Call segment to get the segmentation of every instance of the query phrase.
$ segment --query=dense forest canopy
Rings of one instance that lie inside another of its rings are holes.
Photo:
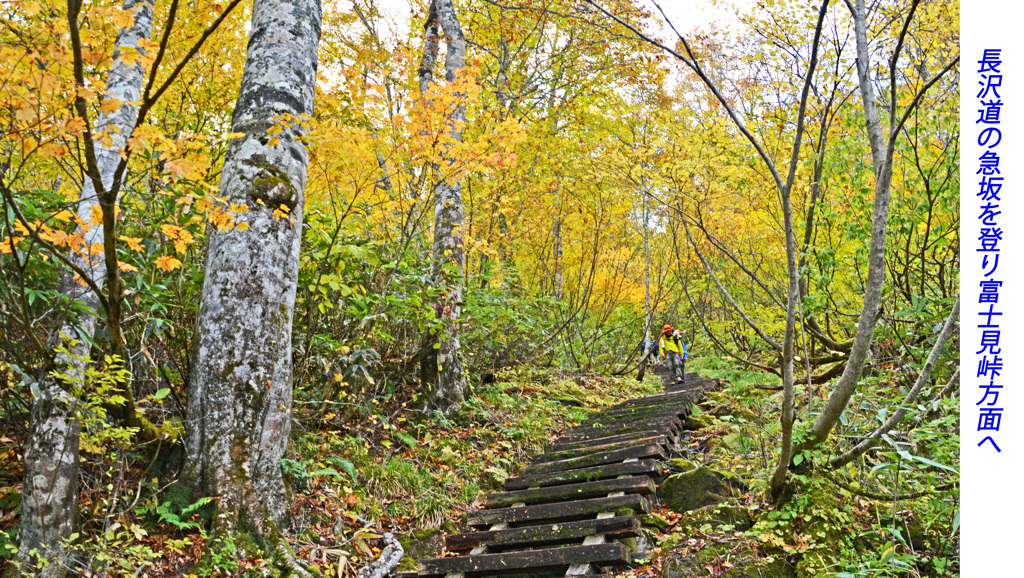
[[[811,475],[810,463],[881,492],[846,468],[882,447],[936,464],[904,474],[930,488],[955,482],[957,413],[948,397],[958,390],[959,226],[959,3],[928,0],[816,2],[766,0],[731,13],[729,26],[668,23],[657,4],[628,0],[413,0],[408,11],[384,11],[376,1],[258,0],[69,0],[66,5],[27,0],[0,4],[0,119],[0,356],[3,477],[0,555],[28,572],[128,572],[160,557],[140,550],[145,515],[158,515],[170,541],[201,526],[207,567],[222,553],[256,556],[234,536],[248,533],[277,564],[307,573],[289,541],[296,480],[334,473],[342,501],[388,496],[357,458],[386,463],[380,441],[394,431],[413,451],[433,427],[479,409],[496,374],[536,367],[557,375],[633,373],[646,352],[637,344],[669,323],[681,329],[691,355],[762,374],[761,383],[783,390],[768,402],[773,434],[760,478],[766,498],[785,501],[787,484]],[[336,440],[334,465],[296,470],[325,439]],[[187,506],[138,514],[139,503],[170,503],[172,492]],[[381,522],[393,513],[384,502],[358,511]],[[500,468],[512,469],[525,448],[516,448]],[[444,517],[419,511],[428,526]]]

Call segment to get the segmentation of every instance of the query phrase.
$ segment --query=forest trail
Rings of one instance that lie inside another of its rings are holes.
[[[683,451],[681,442],[691,408],[706,392],[718,389],[719,381],[687,373],[685,384],[671,382],[666,368],[654,368],[665,384],[663,393],[629,400],[596,413],[549,444],[546,452],[533,458],[517,477],[506,479],[503,490],[486,497],[485,509],[470,513],[467,522],[475,531],[445,537],[447,550],[460,556],[420,560],[418,571],[407,576],[463,578],[467,575],[541,574],[550,576],[603,575],[630,564],[638,554],[645,554],[639,515],[650,512],[650,502],[657,499],[657,487],[667,472],[659,462]]]

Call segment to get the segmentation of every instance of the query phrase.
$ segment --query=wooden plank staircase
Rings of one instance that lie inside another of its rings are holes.
[[[447,550],[461,556],[420,560],[417,573],[407,573],[422,578],[460,578],[522,574],[553,576],[603,576],[632,563],[642,526],[636,515],[648,512],[663,471],[658,462],[678,450],[687,415],[704,391],[716,389],[719,382],[688,373],[685,384],[669,384],[661,394],[626,401],[591,416],[582,424],[569,430],[523,468],[519,476],[505,480],[503,491],[487,496],[484,509],[469,514],[468,525],[475,531],[446,537]]]

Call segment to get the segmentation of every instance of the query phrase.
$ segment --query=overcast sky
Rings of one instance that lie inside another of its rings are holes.
[[[717,21],[720,27],[726,28],[735,23],[731,6],[736,5],[746,8],[754,4],[756,0],[732,0],[731,2],[702,0],[660,0],[661,6],[680,32],[688,32],[695,28],[705,28],[711,23]],[[401,26],[408,24],[408,15],[410,11],[410,0],[377,0],[382,13],[388,15],[389,19]],[[656,10],[650,0],[643,0],[645,5],[651,10],[657,14]],[[666,27],[664,38],[668,37],[669,31]]]

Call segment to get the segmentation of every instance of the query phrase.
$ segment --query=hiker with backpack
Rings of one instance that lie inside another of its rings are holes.
[[[685,361],[688,357],[688,353],[684,344],[681,338],[681,331],[672,327],[671,325],[666,324],[663,329],[658,345],[659,354],[667,361],[670,373],[677,381],[685,383]]]

